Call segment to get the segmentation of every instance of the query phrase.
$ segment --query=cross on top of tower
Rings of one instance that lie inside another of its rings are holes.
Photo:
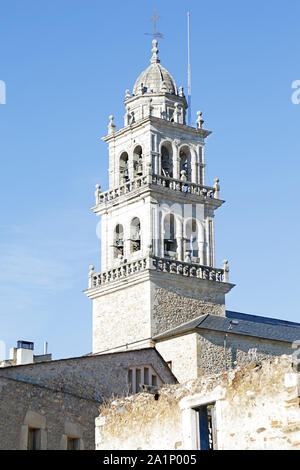
[[[155,8],[154,11],[153,17],[150,18],[149,21],[153,22],[153,33],[145,33],[145,34],[153,36],[154,39],[158,38],[162,38],[163,36],[162,34],[157,31],[157,21],[163,17],[161,15],[157,15],[156,10]]]

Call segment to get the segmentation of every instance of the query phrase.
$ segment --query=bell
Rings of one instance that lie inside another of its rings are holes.
[[[139,176],[141,176],[143,173],[143,166],[140,162],[137,167],[136,175],[137,174]]]

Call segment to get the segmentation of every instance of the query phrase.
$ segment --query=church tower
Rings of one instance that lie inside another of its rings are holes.
[[[102,139],[109,145],[109,190],[102,192],[100,186],[96,185],[94,213],[102,217],[101,230],[101,272],[95,272],[91,265],[89,276],[89,287],[85,292],[93,302],[93,353],[154,346],[152,337],[208,313],[225,316],[225,295],[234,286],[228,282],[228,264],[225,260],[222,268],[215,267],[214,228],[214,211],[224,203],[219,196],[219,180],[215,178],[213,186],[205,186],[204,140],[211,133],[204,128],[201,111],[197,113],[196,128],[186,125],[187,102],[182,87],[178,89],[172,76],[160,63],[156,40],[154,38],[150,66],[137,78],[132,93],[126,89],[124,127],[117,130],[111,115],[107,135]]]

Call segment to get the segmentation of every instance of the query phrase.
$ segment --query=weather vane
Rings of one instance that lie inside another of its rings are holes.
[[[154,9],[154,13],[153,17],[150,18],[149,21],[153,22],[153,28],[154,32],[152,33],[146,33],[144,34],[153,36],[154,39],[159,38],[163,38],[163,36],[161,33],[157,32],[157,21],[163,17],[159,15],[157,15],[156,10],[157,9]]]

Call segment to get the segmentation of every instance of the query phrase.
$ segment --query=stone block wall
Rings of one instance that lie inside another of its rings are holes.
[[[241,335],[228,335],[226,342],[226,353],[225,355],[224,343],[225,333],[218,332],[200,331],[198,335],[197,354],[198,362],[197,366],[198,370],[198,376],[209,375],[215,373],[220,373],[230,368],[248,363],[254,358],[251,354],[249,357],[249,350],[256,349],[256,356],[257,360],[261,360],[275,356],[280,356],[286,354],[292,354],[293,350],[290,343],[268,340]]]
[[[93,352],[95,353],[104,351],[129,344],[146,339],[150,340],[151,333],[150,318],[150,287],[148,281],[144,281],[109,292],[98,297],[93,300]]]
[[[156,335],[205,314],[211,314],[225,316],[225,295],[216,288],[215,284],[210,281],[204,281],[172,275],[168,276],[166,273],[162,273],[161,279],[156,279],[151,283],[152,327],[152,334]]]
[[[94,421],[99,412],[99,403],[93,400],[84,399],[69,393],[55,391],[49,388],[9,378],[0,377],[0,450],[25,450],[27,446],[28,425],[42,429],[42,450],[65,450],[67,435],[80,438],[81,448],[93,450],[95,446],[94,429]]]
[[[128,394],[128,368],[134,366],[151,364],[154,369],[161,379],[163,383],[174,383],[175,379],[170,370],[154,348],[149,348],[136,351],[130,351],[104,355],[86,356],[62,360],[4,368],[0,368],[0,376],[13,378],[33,384],[46,386],[52,389],[72,393],[87,398],[102,401],[109,399],[112,395],[117,396],[123,396]]]

